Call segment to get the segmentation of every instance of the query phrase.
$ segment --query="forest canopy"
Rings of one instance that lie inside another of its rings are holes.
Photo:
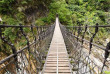
[[[79,23],[83,25],[87,24],[88,25],[95,25],[97,23],[104,25],[110,24],[109,19],[110,21],[110,0],[39,0],[41,1],[37,0],[1,0],[0,3],[0,16],[6,24],[8,24],[15,25],[20,23],[24,24],[28,24],[33,23],[37,25],[49,25],[49,24],[54,22],[56,14],[58,13],[59,15],[60,20],[62,24],[67,25],[77,25],[77,23]]]

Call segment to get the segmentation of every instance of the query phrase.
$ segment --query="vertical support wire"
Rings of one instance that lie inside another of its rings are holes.
[[[103,74],[103,69],[107,60],[107,59],[109,56],[110,52],[107,51],[110,51],[110,42],[108,42],[106,47],[105,54],[104,58],[105,57],[103,64],[101,71],[101,74]]]
[[[25,38],[27,42],[28,50],[30,54],[30,49],[29,42],[28,38],[24,32],[22,27],[20,23],[19,26],[20,24],[20,30],[22,34]]]
[[[82,37],[82,46],[84,42],[83,38],[84,39],[86,31],[87,31],[87,24],[85,27],[85,30]]]
[[[30,70],[31,72],[31,67],[30,60],[31,62],[30,55],[30,49],[28,37],[26,35],[23,30],[23,26],[22,28],[21,24],[19,24],[20,26],[20,30],[22,34],[25,38],[27,42],[28,49],[29,55],[29,61]]]
[[[17,63],[17,56],[16,52],[17,54],[16,46],[15,48],[14,44],[11,44],[13,43],[9,40],[5,40],[7,39],[2,35],[2,28],[0,28],[0,37],[2,41],[10,46],[13,53],[14,54],[15,54],[14,58],[15,62],[15,64],[18,71],[19,67]],[[10,42],[9,43],[9,41],[10,41]]]
[[[90,41],[89,45],[90,47],[89,56],[91,53],[92,44],[94,37],[95,37],[97,32],[98,32],[98,22],[95,27],[95,32],[91,38]]]

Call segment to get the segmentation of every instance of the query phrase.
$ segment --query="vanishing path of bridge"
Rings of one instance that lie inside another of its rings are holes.
[[[10,55],[2,58],[0,58],[0,74],[105,74],[105,71],[110,71],[110,55],[109,57],[110,51],[110,41],[108,42],[107,43],[106,47],[102,45],[97,44],[97,38],[99,42],[100,42],[98,38],[99,33],[105,34],[102,31],[102,30],[106,30],[105,33],[106,35],[107,33],[109,37],[110,27],[110,25],[98,25],[98,23],[97,22],[95,26],[91,26],[85,25],[87,26],[81,26],[79,23],[78,26],[65,26],[60,24],[59,21],[58,17],[57,16],[55,23],[55,24],[47,26],[23,25],[22,24],[16,25],[0,25],[0,57],[1,56],[5,54],[6,55],[8,51],[7,52],[7,48],[10,52],[8,54],[10,53]],[[88,38],[89,36],[88,31],[89,31],[92,33],[89,39]],[[13,40],[10,39],[12,38],[9,38],[13,36],[17,37]],[[66,47],[68,48],[68,53],[67,54],[67,50]],[[5,31],[6,33],[8,35],[5,35]],[[46,54],[47,52],[48,50],[48,55]],[[45,59],[45,65],[44,63],[43,59],[44,61]],[[2,54],[1,52],[2,50],[3,52]],[[105,35],[104,37],[101,38],[105,38]],[[68,54],[69,53],[69,56],[68,58]],[[47,56],[46,58],[44,57]],[[8,32],[9,30],[9,34]],[[87,41],[86,39],[87,37]],[[95,37],[95,41],[94,39]]]
[[[52,40],[50,46],[46,61],[45,66],[44,64],[43,74],[71,74],[71,70],[69,61],[67,52],[63,37],[60,29],[59,22],[58,18],[56,18],[56,23],[54,32]]]

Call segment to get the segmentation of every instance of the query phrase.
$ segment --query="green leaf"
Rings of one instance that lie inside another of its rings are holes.
[[[25,0],[20,3],[22,4],[27,4],[27,0],[26,2]]]

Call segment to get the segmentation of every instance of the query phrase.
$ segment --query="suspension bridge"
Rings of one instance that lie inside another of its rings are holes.
[[[110,49],[110,42],[108,42],[106,46],[100,45],[96,43],[94,43],[94,40],[96,36],[100,30],[100,28],[103,28],[110,32],[110,25],[100,25],[96,24],[96,26],[87,26],[89,25],[84,26],[78,25],[80,26],[65,26],[60,23],[58,16],[57,15],[55,23],[53,25],[45,26],[37,26],[33,25],[29,26],[20,24],[21,25],[0,25],[0,39],[2,43],[0,47],[2,49],[10,49],[10,51],[5,51],[5,54],[6,53],[10,52],[11,53],[3,58],[0,58],[0,74],[97,74],[102,73],[102,74],[107,72],[110,71],[110,55],[109,57]],[[4,32],[6,30],[11,30],[11,32],[9,36],[12,34],[16,36],[15,40],[11,40],[11,38],[5,35]],[[86,35],[88,34],[87,30],[93,31],[91,38],[90,36],[90,41],[86,39]],[[0,52],[0,56],[2,56],[4,53]],[[94,28],[94,32],[93,30]]]
[[[53,36],[50,46],[48,55],[46,61],[44,68],[44,74],[54,74],[52,73],[57,74],[61,74],[59,73],[63,74],[61,73],[66,74],[71,74],[72,73],[71,70],[70,66],[67,52],[63,37],[60,29],[59,24],[58,18],[56,18],[56,24]]]

